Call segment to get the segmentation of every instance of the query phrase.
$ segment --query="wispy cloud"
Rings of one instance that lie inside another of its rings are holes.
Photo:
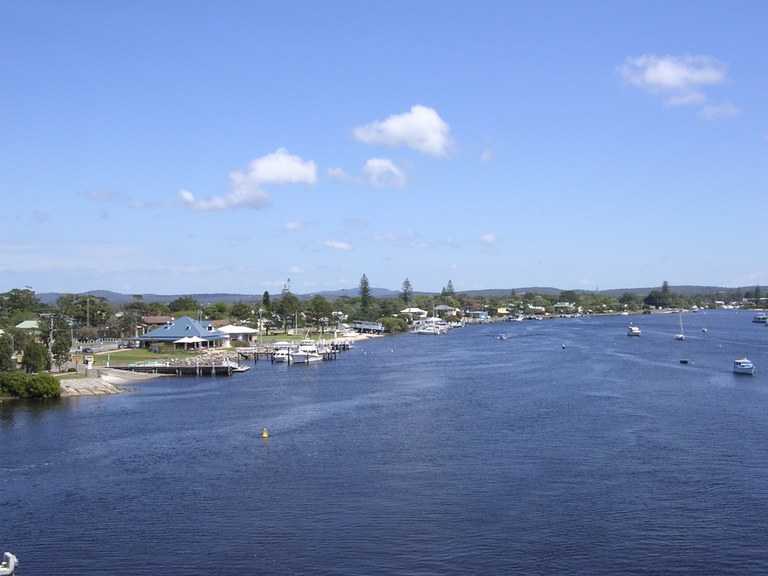
[[[341,241],[331,240],[326,240],[324,243],[326,247],[337,250],[347,251],[352,249],[351,243]]]
[[[494,245],[498,243],[499,239],[496,235],[488,233],[489,234],[485,234],[481,237],[481,241],[483,244],[490,245]]]
[[[220,196],[213,196],[203,199],[198,199],[190,192],[184,189],[179,194],[188,207],[197,210],[216,210],[227,209],[245,206],[257,209],[271,204],[271,198],[262,188],[262,184],[303,183],[315,184],[317,178],[316,174],[317,170],[314,161],[304,161],[300,157],[290,154],[285,148],[280,148],[275,152],[254,160],[249,165],[247,170],[233,172],[230,176],[230,188],[227,194]]]
[[[330,168],[326,169],[326,174],[329,178],[340,181],[347,182],[354,184],[360,184],[363,182],[359,177],[348,174],[344,169],[336,167],[338,168]]]
[[[406,177],[404,172],[392,161],[388,159],[374,158],[368,160],[362,170],[366,175],[373,186],[385,188],[403,188],[406,184]]]
[[[724,104],[720,105],[707,105],[702,108],[700,116],[708,120],[717,120],[723,118],[733,118],[739,116],[741,112],[738,108],[730,104]]]
[[[306,225],[305,221],[297,220],[287,222],[284,226],[284,230],[289,231],[294,231],[303,229]]]
[[[637,57],[629,57],[617,70],[626,83],[662,97],[666,105],[685,105],[702,103],[707,99],[704,88],[725,83],[728,79],[727,65],[714,58],[706,56],[669,56],[644,55]]]
[[[414,105],[409,112],[393,115],[382,121],[376,121],[354,128],[353,135],[358,141],[368,144],[383,144],[394,147],[405,146],[417,151],[436,157],[446,157],[453,143],[450,133],[450,127],[438,114],[434,109],[420,105]]]

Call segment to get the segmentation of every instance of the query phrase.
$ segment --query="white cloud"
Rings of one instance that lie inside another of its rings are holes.
[[[736,107],[730,104],[722,104],[720,105],[707,105],[702,108],[701,115],[704,118],[708,120],[716,120],[722,118],[733,118],[740,115],[740,110]]]
[[[287,222],[284,226],[284,230],[289,231],[294,231],[302,229],[305,227],[305,222],[298,220]]]
[[[356,139],[367,144],[383,144],[395,147],[404,146],[437,157],[445,157],[453,144],[450,134],[450,127],[437,113],[434,109],[416,104],[410,111],[402,114],[393,115],[382,121],[377,121],[355,128],[353,134]]]
[[[406,177],[403,171],[398,167],[391,160],[387,159],[374,158],[368,160],[362,170],[368,177],[370,182],[373,186],[387,188],[403,188],[406,183]]]
[[[661,94],[666,105],[683,105],[700,103],[707,99],[702,88],[725,83],[728,78],[726,65],[714,58],[706,56],[667,56],[643,55],[643,56],[627,58],[618,71],[625,82],[653,94]]]
[[[493,234],[488,233],[490,234],[484,234],[481,238],[481,242],[488,245],[493,245],[498,243],[499,239],[498,237]]]
[[[361,179],[355,176],[348,174],[344,169],[340,168],[327,168],[326,171],[327,176],[332,179],[351,183],[356,184],[362,184]]]
[[[351,250],[352,248],[351,244],[347,243],[347,242],[331,240],[327,240],[324,244],[328,247],[337,250]]]
[[[191,208],[197,210],[219,210],[247,206],[257,209],[271,204],[271,197],[260,187],[266,183],[306,183],[315,184],[317,167],[313,161],[304,161],[300,157],[290,154],[285,148],[280,148],[275,152],[254,160],[249,165],[247,170],[230,173],[230,185],[229,192],[222,196],[214,196],[204,199],[198,199],[189,191],[183,190],[179,193],[182,200]]]
[[[481,161],[484,163],[491,163],[495,155],[495,150],[491,149],[486,149],[488,150],[484,150],[481,154]]]

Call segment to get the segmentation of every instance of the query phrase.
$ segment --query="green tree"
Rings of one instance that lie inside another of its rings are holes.
[[[412,285],[408,278],[406,278],[403,283],[401,293],[401,297],[407,308],[411,301],[413,293]]]
[[[194,311],[200,309],[200,304],[193,296],[183,296],[174,300],[167,305],[170,312],[175,313],[186,311]]]
[[[291,326],[298,321],[298,313],[301,309],[301,304],[298,298],[290,292],[289,281],[284,287],[279,300],[275,307],[275,311],[281,321],[284,328]]]
[[[48,350],[43,344],[36,342],[31,342],[26,345],[23,350],[23,356],[22,365],[27,373],[35,373],[50,370],[51,366],[51,358]]]
[[[230,317],[237,321],[242,322],[248,319],[253,315],[252,307],[241,301],[232,305],[229,313]]]
[[[370,314],[373,301],[373,297],[367,276],[364,273],[361,279],[358,291],[360,299],[360,312],[365,319],[369,319]]]
[[[8,334],[0,334],[0,371],[8,371],[16,369],[16,363],[13,357],[14,347],[14,341],[12,336]]]
[[[455,298],[455,292],[454,287],[450,278],[447,284],[447,285],[444,289],[444,295],[450,298]]]
[[[325,329],[331,322],[333,307],[331,302],[321,295],[315,295],[309,303],[308,310],[312,316],[317,327],[320,331],[324,333]]]
[[[59,369],[69,360],[72,341],[68,334],[58,334],[54,340],[51,349],[51,353],[53,357],[53,360]]]

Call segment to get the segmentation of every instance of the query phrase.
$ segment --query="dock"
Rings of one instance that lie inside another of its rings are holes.
[[[241,371],[237,365],[233,364],[228,364],[224,365],[146,365],[124,366],[112,366],[113,369],[117,370],[148,374],[186,376],[228,376]]]

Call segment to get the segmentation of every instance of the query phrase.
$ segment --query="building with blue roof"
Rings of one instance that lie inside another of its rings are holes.
[[[229,342],[229,335],[214,328],[212,323],[208,321],[202,322],[186,316],[174,319],[164,325],[156,328],[137,338],[141,343],[143,347],[148,347],[154,344],[183,344],[185,348],[190,344],[195,344],[194,347],[213,348],[226,346]]]

